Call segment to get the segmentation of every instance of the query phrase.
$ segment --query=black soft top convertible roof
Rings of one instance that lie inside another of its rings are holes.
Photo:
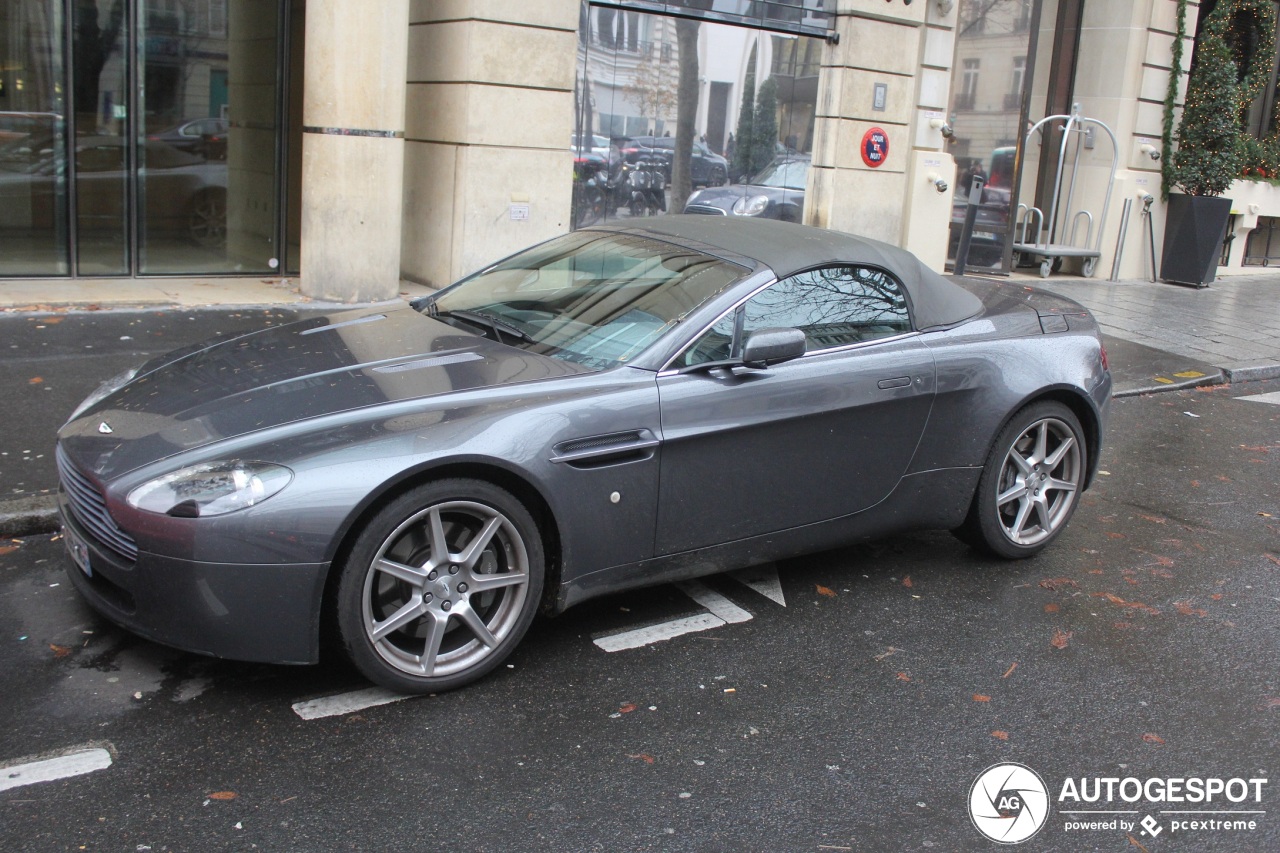
[[[749,259],[768,266],[780,279],[817,266],[840,264],[865,264],[883,268],[901,280],[907,291],[916,328],[922,330],[952,325],[977,315],[984,307],[978,297],[926,267],[911,253],[882,242],[839,232],[773,220],[697,215],[669,215],[590,229],[632,233],[683,244],[736,263]]]

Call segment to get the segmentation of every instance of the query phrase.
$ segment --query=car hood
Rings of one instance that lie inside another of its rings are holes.
[[[145,364],[134,379],[66,424],[58,434],[62,452],[101,479],[113,477],[166,457],[215,442],[303,420],[395,402],[481,388],[530,382],[589,372],[584,366],[517,349],[459,330],[404,306],[381,310],[359,310],[331,314],[181,350]]]
[[[804,189],[793,189],[744,184],[734,184],[725,186],[704,189],[699,191],[695,199],[691,200],[689,204],[715,207],[728,211],[732,209],[735,202],[742,198],[763,195],[775,203],[788,200],[803,200]]]

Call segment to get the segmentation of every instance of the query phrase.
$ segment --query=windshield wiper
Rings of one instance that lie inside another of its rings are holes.
[[[504,334],[509,337],[521,342],[532,342],[533,338],[526,332],[501,320],[484,313],[464,309],[446,310],[436,309],[434,301],[428,306],[430,315],[437,318],[453,318],[493,331],[498,343],[506,343],[503,339]]]

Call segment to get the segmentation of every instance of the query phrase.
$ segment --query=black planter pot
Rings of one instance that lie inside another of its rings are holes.
[[[1232,204],[1231,198],[1170,194],[1168,201],[1160,279],[1168,282],[1206,286],[1214,280]]]

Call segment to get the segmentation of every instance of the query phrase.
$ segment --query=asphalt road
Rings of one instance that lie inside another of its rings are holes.
[[[77,776],[0,790],[0,848],[7,850],[916,850],[994,850],[968,817],[969,788],[995,762],[1022,762],[1047,782],[1054,812],[1025,850],[1280,850],[1280,673],[1280,405],[1238,399],[1280,390],[1270,381],[1117,400],[1101,474],[1063,538],[1041,557],[1015,564],[981,559],[944,533],[897,538],[777,564],[785,607],[727,575],[702,582],[752,618],[638,648],[606,653],[594,640],[704,611],[687,593],[670,586],[589,603],[536,625],[504,669],[464,690],[305,720],[294,705],[367,688],[341,664],[289,669],[207,660],[131,638],[98,619],[71,591],[61,542],[47,536],[0,544],[0,661],[7,689],[0,696],[0,787],[23,761],[78,750],[101,768]],[[1115,829],[1068,831],[1058,794],[1066,778],[1267,777],[1260,803],[1073,805],[1081,809],[1125,809],[1160,822],[1158,835]],[[1257,810],[1255,831],[1174,831],[1164,809]]]

